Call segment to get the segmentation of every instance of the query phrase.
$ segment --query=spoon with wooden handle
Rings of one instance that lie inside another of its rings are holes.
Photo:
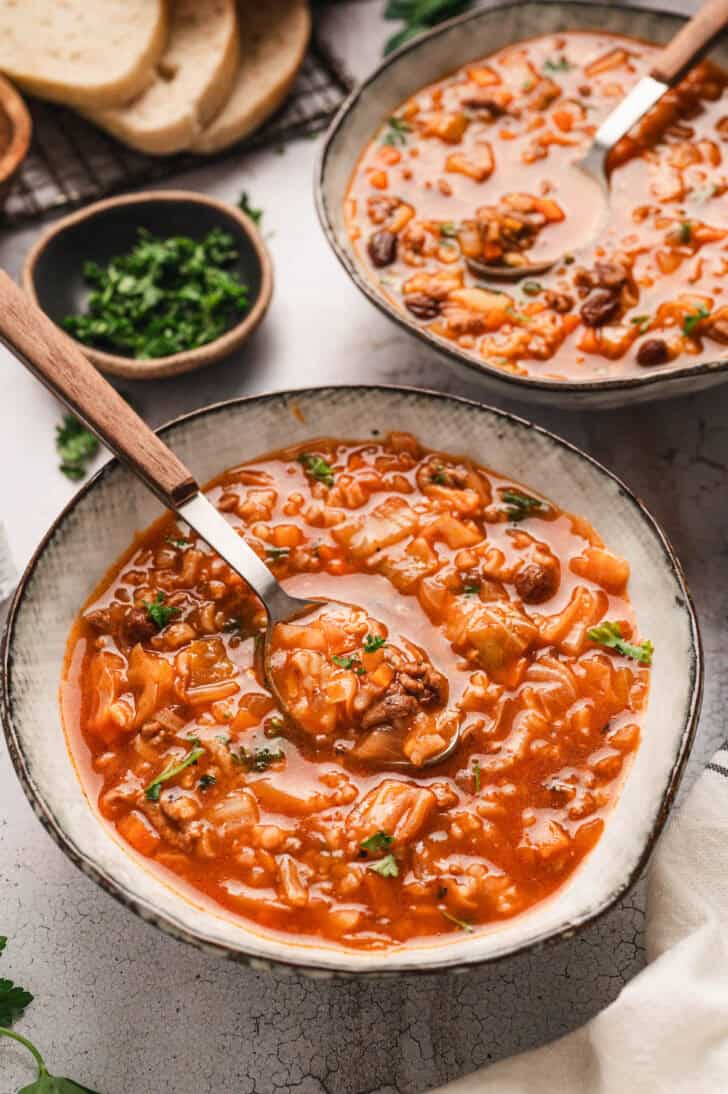
[[[286,714],[291,727],[304,734],[276,682],[271,662],[274,629],[278,623],[291,622],[330,606],[340,610],[342,604],[322,599],[302,599],[289,595],[258,556],[201,491],[191,472],[88,361],[75,342],[63,332],[18,288],[5,272],[0,271],[0,340],[19,361],[76,415],[181,520],[193,528],[225,562],[247,582],[265,606],[267,620],[263,657],[266,680],[282,712]],[[421,767],[440,762],[455,749],[460,736],[455,734],[441,753],[426,760]],[[389,759],[386,766],[413,768],[403,753],[401,759]]]
[[[606,162],[608,154],[618,142],[659,100],[673,86],[684,76],[691,66],[705,54],[728,22],[728,0],[708,0],[659,53],[648,75],[644,76],[610,113],[599,127],[587,152],[571,166],[571,170],[579,170],[597,189],[596,199],[601,203],[600,217],[596,217],[590,238],[579,247],[586,247],[599,232],[608,218],[610,194]],[[563,255],[550,260],[520,265],[491,265],[475,259],[466,259],[467,266],[476,277],[517,280],[544,272],[560,261]]]
[[[0,340],[21,363],[56,396],[169,508],[196,531],[250,586],[263,603],[267,616],[264,656],[266,678],[282,708],[286,711],[269,669],[271,635],[276,624],[297,619],[323,607],[324,601],[299,599],[288,594],[255,552],[204,495],[189,470],[91,364],[75,343],[36,307],[4,271],[0,271]]]

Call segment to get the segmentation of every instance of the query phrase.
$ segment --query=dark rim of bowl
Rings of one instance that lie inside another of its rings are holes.
[[[260,288],[251,300],[249,310],[213,340],[196,347],[161,357],[140,359],[86,345],[67,333],[82,351],[111,372],[116,363],[135,368],[136,375],[129,379],[157,378],[152,374],[155,370],[172,368],[177,365],[200,367],[222,357],[227,351],[234,352],[241,327],[246,329],[246,337],[253,332],[265,316],[273,290],[273,264],[262,234],[247,213],[224,199],[193,190],[168,189],[146,190],[108,196],[67,214],[44,230],[24,257],[21,278],[24,287],[37,307],[46,313],[37,291],[36,280],[36,267],[50,243],[81,223],[104,217],[115,209],[150,203],[200,205],[213,210],[248,240],[260,270]],[[188,366],[184,371],[194,371]]]
[[[204,951],[215,951],[230,959],[253,966],[340,977],[422,975],[495,963],[562,941],[604,916],[638,880],[662,831],[673,802],[694,737],[702,698],[703,676],[702,644],[694,607],[681,566],[666,535],[647,507],[617,475],[572,443],[515,414],[467,398],[416,387],[378,384],[368,385],[352,384],[269,392],[222,401],[176,417],[156,430],[162,436],[184,423],[246,405],[269,401],[294,402],[302,396],[324,397],[341,391],[360,392],[378,391],[387,394],[461,404],[536,433],[588,463],[616,485],[620,493],[647,524],[661,546],[665,560],[681,590],[681,604],[688,613],[692,644],[689,671],[690,699],[675,758],[659,809],[638,859],[630,873],[599,905],[564,923],[561,927],[490,956],[470,958],[462,954],[447,959],[447,946],[442,949],[443,958],[421,966],[414,963],[388,970],[388,951],[383,951],[372,968],[346,968],[347,949],[332,950],[331,957],[312,962],[293,950],[290,958],[253,954],[192,932],[170,914],[160,912],[145,900],[136,897],[104,868],[89,858],[64,831],[36,784],[24,755],[14,723],[10,692],[13,628],[27,586],[46,547],[82,498],[121,464],[114,456],[77,491],[53,522],[29,560],[12,599],[0,646],[0,714],[9,753],[22,787],[36,816],[61,850],[83,872],[120,903],[167,934]],[[284,940],[272,935],[273,940],[284,946]],[[182,893],[175,893],[181,901],[186,899]]]
[[[480,8],[448,20],[401,46],[381,61],[369,76],[353,89],[339,108],[326,133],[314,172],[314,199],[319,220],[325,236],[335,255],[354,283],[381,312],[436,351],[481,377],[485,376],[509,387],[515,399],[524,388],[551,393],[598,394],[649,388],[722,372],[728,369],[728,357],[641,376],[584,380],[547,380],[529,376],[519,377],[484,360],[479,361],[434,335],[389,303],[383,295],[377,292],[356,261],[339,242],[324,192],[329,159],[335,139],[345,124],[352,109],[369,88],[375,85],[381,74],[407,54],[426,50],[430,42],[456,26],[478,21],[500,11],[520,8],[527,4],[537,7],[556,7],[567,14],[570,8],[584,9],[610,6],[602,0],[510,0]],[[620,5],[615,9],[629,17],[629,12],[685,22],[690,18],[683,13],[634,5]]]

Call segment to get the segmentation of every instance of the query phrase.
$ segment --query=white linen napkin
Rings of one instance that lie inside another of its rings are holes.
[[[728,879],[728,745],[714,756],[659,844],[650,869],[647,905],[647,967],[624,988],[616,1000],[586,1025],[552,1043],[491,1066],[438,1089],[434,1094],[726,1094],[728,1090]]]

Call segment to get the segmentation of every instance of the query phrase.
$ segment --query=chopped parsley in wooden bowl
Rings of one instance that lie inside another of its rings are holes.
[[[27,257],[23,273],[24,287],[51,319],[82,344],[88,357],[103,371],[130,378],[158,378],[192,370],[225,357],[242,344],[264,316],[272,291],[271,262],[254,220],[241,209],[197,193],[185,191],[153,191],[103,200],[57,222],[44,234]]]
[[[216,339],[249,307],[248,288],[229,267],[238,256],[232,235],[215,228],[199,241],[187,236],[156,237],[140,227],[137,242],[128,253],[115,257],[105,267],[91,261],[84,263],[83,274],[91,292],[83,312],[65,317],[64,328],[76,339],[88,345],[141,359],[164,357],[198,347]]]

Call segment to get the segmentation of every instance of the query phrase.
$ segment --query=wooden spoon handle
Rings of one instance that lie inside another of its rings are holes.
[[[51,391],[98,436],[101,441],[143,479],[165,504],[177,507],[197,493],[198,485],[186,467],[91,364],[72,339],[61,331],[15,284],[4,271],[0,271],[0,341]]]
[[[728,0],[707,0],[698,11],[682,28],[666,47],[661,52],[650,73],[652,77],[668,85],[676,83],[685,73],[710,47],[714,40],[728,22]]]

